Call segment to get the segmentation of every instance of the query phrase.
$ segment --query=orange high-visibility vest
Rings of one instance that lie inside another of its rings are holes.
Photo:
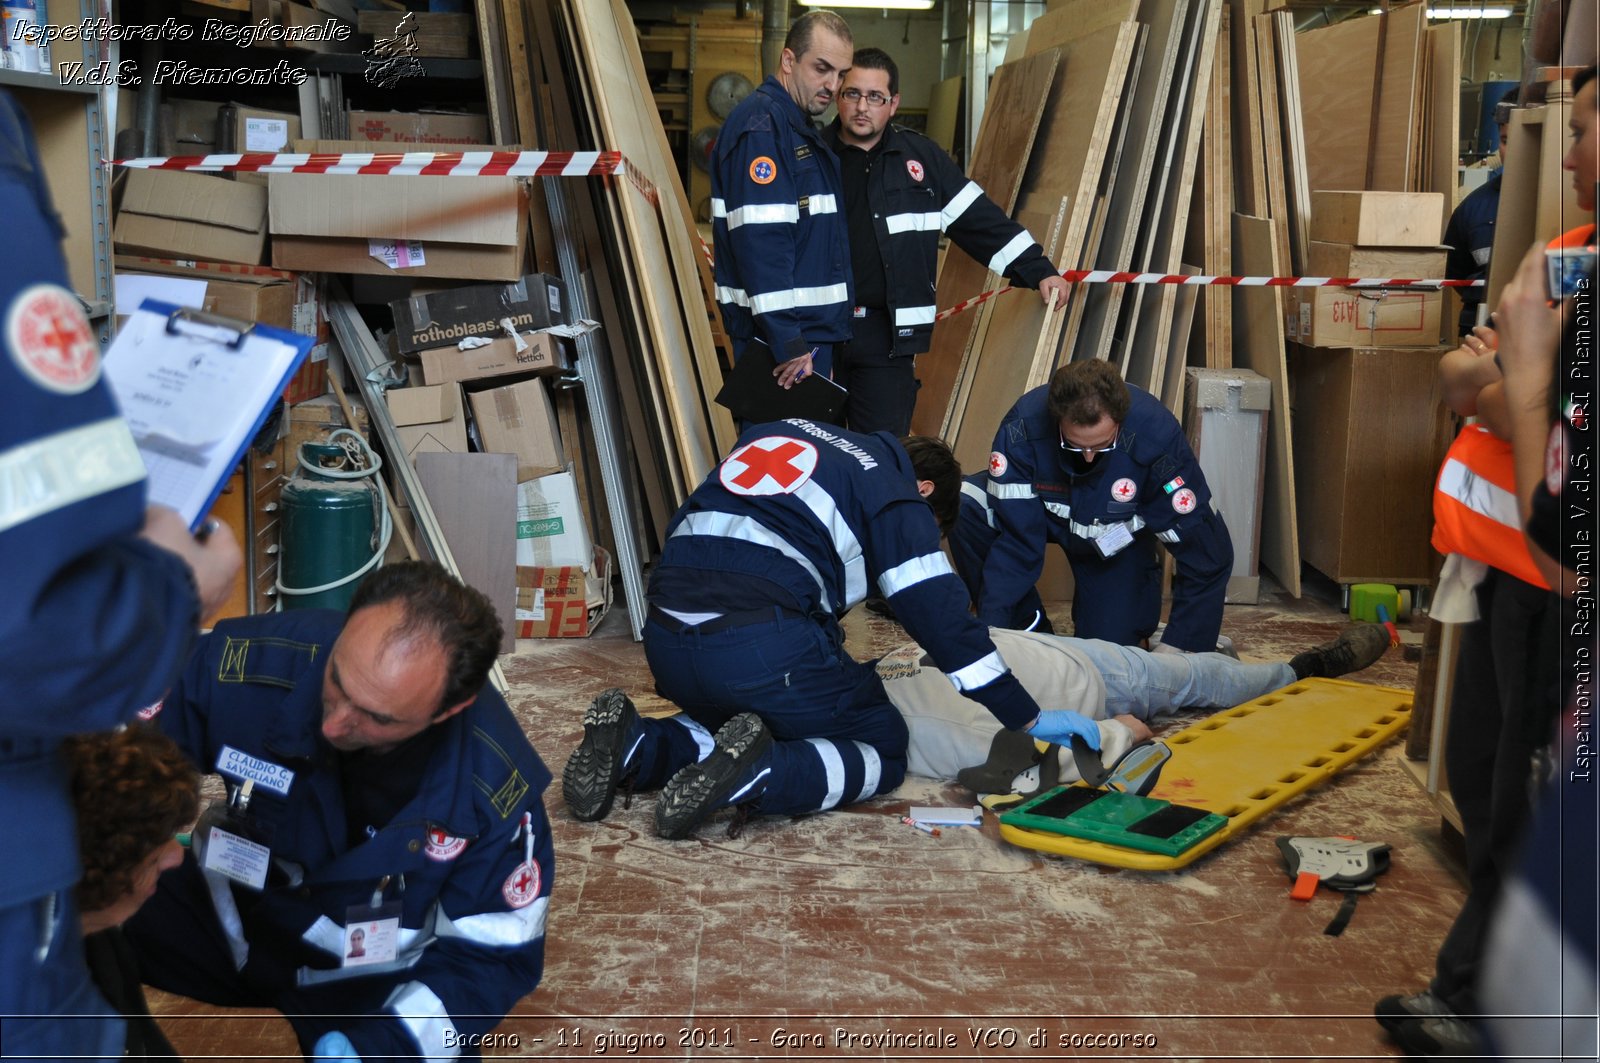
[[[1433,502],[1435,522],[1431,543],[1442,554],[1456,553],[1485,563],[1535,586],[1549,590],[1549,585],[1534,564],[1524,536],[1517,497],[1511,444],[1476,423],[1463,428],[1448,451],[1437,478]]]

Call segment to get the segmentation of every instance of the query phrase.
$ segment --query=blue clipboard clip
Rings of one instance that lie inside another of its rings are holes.
[[[166,334],[173,335],[193,334],[193,328],[185,329],[186,325],[217,329],[232,333],[233,337],[224,344],[232,351],[240,351],[256,327],[255,323],[246,322],[192,308],[179,307],[169,312],[165,326]],[[219,337],[209,337],[221,341]]]

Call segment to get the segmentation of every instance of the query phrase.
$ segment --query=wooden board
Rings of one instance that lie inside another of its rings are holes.
[[[1093,268],[1123,270],[1144,268],[1134,258],[1138,231],[1146,202],[1161,132],[1160,126],[1171,90],[1183,35],[1185,10],[1191,5],[1175,0],[1143,0],[1138,19],[1148,27],[1147,42],[1131,96],[1123,158],[1116,171],[1120,174],[1109,199],[1104,238],[1093,261]],[[1071,357],[1106,358],[1109,354],[1113,329],[1126,285],[1090,285],[1081,300],[1082,322]]]
[[[1063,198],[1069,201],[1068,219],[1060,238],[1044,248],[1053,262],[1076,254],[1086,238],[1093,216],[1094,196],[1140,30],[1135,23],[1119,22],[1063,47],[1064,71],[1057,79],[1041,130],[1040,142],[1029,161],[1018,209],[1053,211]],[[1026,390],[1039,382],[1029,382],[1031,353],[1042,330],[1050,334],[1050,351],[1065,323],[1061,311],[1046,317],[1044,305],[1036,296],[1020,293],[994,302],[984,342],[969,373],[974,379],[954,440],[958,459],[969,467],[981,467],[1005,410]],[[1036,40],[1037,23],[1029,37]]]
[[[926,135],[947,152],[953,152],[956,131],[960,111],[964,79],[961,74],[935,83],[932,90],[928,109]],[[995,90],[991,84],[991,93]]]
[[[1283,126],[1279,99],[1280,93],[1272,15],[1262,14],[1254,19],[1262,127],[1263,157],[1266,176],[1268,216],[1272,221],[1279,262],[1287,270],[1292,264]]]
[[[1298,69],[1302,85],[1315,86],[1316,103],[1304,109],[1308,172],[1312,190],[1409,190],[1407,176],[1416,146],[1413,114],[1419,58],[1425,20],[1425,5],[1418,4],[1392,9],[1389,15],[1360,17],[1296,35]],[[1382,58],[1381,80],[1377,66],[1381,42]],[[1368,184],[1369,157],[1373,176]]]
[[[1234,328],[1234,365],[1252,370],[1267,378],[1273,390],[1268,421],[1261,545],[1261,560],[1293,598],[1301,594],[1300,561],[1295,495],[1291,419],[1288,388],[1281,289],[1264,287],[1233,287],[1235,313]],[[1234,215],[1234,251],[1236,268],[1244,275],[1278,275],[1278,264],[1270,221],[1241,214]]]
[[[1182,422],[1183,418],[1185,372],[1188,364],[1187,354],[1199,295],[1202,289],[1197,286],[1176,287],[1172,325],[1164,365],[1164,377],[1157,395],[1165,406]],[[1197,276],[1204,271],[1199,267],[1183,263],[1179,271],[1187,276]]]
[[[1428,161],[1424,190],[1440,193],[1444,196],[1442,235],[1457,202],[1460,96],[1462,27],[1460,22],[1453,20],[1439,26],[1431,27],[1427,34],[1428,46],[1433,56],[1428,87],[1431,132],[1426,142]],[[1453,291],[1445,311],[1441,316],[1441,341],[1454,340],[1459,306]]]
[[[1036,18],[1029,26],[1026,47],[1026,55],[1039,54],[1052,48],[1087,38],[1111,26],[1136,20],[1139,8],[1139,0],[1066,0]]]
[[[1311,211],[1309,178],[1306,167],[1306,152],[1303,110],[1297,53],[1294,43],[1294,19],[1289,13],[1280,11],[1271,14],[1276,53],[1285,176],[1287,181],[1288,230],[1291,255],[1290,264],[1295,276],[1306,275],[1309,250],[1309,231]],[[1451,99],[1458,98],[1452,83]]]
[[[500,653],[515,652],[515,629],[511,621],[515,614],[516,588],[517,456],[512,454],[456,453],[438,452],[417,454],[415,463],[420,483],[430,503],[462,581],[484,593],[494,605],[504,627]]]
[[[1229,0],[1231,68],[1237,83],[1231,99],[1234,154],[1235,199],[1240,211],[1256,217],[1266,212],[1266,192],[1259,108],[1260,104],[1253,18],[1262,11],[1261,0]]]
[[[969,175],[1008,214],[1014,211],[1024,169],[1017,161],[1030,156],[1062,56],[1059,49],[1050,50],[998,68],[989,89],[989,102],[978,134]],[[919,358],[917,367],[921,385],[911,427],[918,434],[941,436],[947,432],[951,404],[965,368],[979,314],[970,310],[935,324],[928,352]],[[996,275],[952,244],[946,251],[938,276],[936,305],[942,310],[972,297],[998,281]]]

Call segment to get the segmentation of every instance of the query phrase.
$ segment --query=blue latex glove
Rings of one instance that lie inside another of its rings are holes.
[[[1093,749],[1098,751],[1101,747],[1101,736],[1096,722],[1077,712],[1062,710],[1046,710],[1041,712],[1039,718],[1027,731],[1031,736],[1044,741],[1067,745],[1074,736],[1081,737]]]
[[[344,1033],[333,1031],[323,1035],[314,1045],[313,1056],[320,1060],[331,1060],[337,1063],[361,1063],[360,1057],[352,1043]]]

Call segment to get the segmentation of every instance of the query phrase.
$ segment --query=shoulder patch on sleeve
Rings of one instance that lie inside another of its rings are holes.
[[[493,772],[488,779],[483,771],[475,768],[474,784],[486,797],[502,819],[507,819],[519,810],[521,801],[530,788],[528,783],[505,749],[481,727],[474,727],[472,734],[473,739],[488,751],[491,759],[504,767],[504,772]]]
[[[755,183],[761,185],[770,184],[777,176],[777,165],[771,157],[763,155],[756,158],[751,162],[748,171],[750,179]]]
[[[293,688],[300,678],[319,658],[322,645],[279,638],[265,637],[234,638],[230,636],[225,638],[217,673],[218,683],[244,684],[249,683]]]

